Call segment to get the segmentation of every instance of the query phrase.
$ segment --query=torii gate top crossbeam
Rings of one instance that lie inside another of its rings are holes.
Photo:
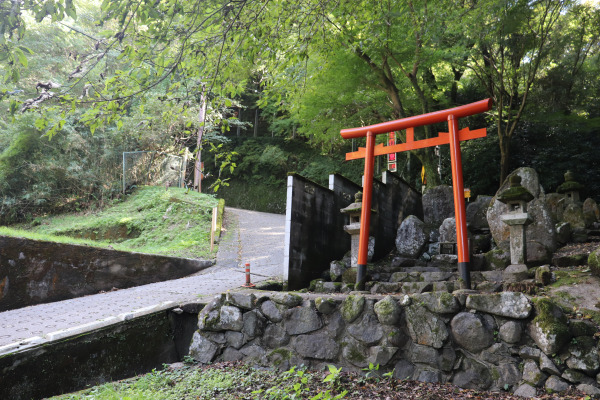
[[[358,138],[367,136],[367,132],[371,132],[376,135],[396,131],[432,124],[444,122],[448,122],[448,116],[453,115],[455,119],[458,119],[485,112],[491,109],[492,103],[492,99],[483,100],[454,108],[430,113],[372,125],[363,127],[344,129],[340,130],[341,136],[345,139]]]

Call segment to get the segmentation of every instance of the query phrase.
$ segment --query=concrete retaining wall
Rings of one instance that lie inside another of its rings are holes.
[[[350,249],[350,236],[343,230],[343,226],[348,223],[348,217],[340,213],[340,209],[354,202],[354,194],[362,188],[340,175],[335,174],[329,176],[329,188],[325,188],[298,175],[288,176],[286,219],[286,234],[284,256],[284,278],[288,281],[289,289],[294,290],[307,287],[310,281],[320,277],[322,273],[328,269],[331,261],[341,259]],[[386,171],[383,175],[383,181],[375,180],[373,188],[373,209],[378,211],[372,215],[370,232],[375,235],[375,259],[385,257],[394,247],[397,228],[404,217],[411,214],[422,217],[421,195],[395,174]]]
[[[192,335],[197,327],[197,315],[203,304],[191,304],[178,308],[175,313],[169,309],[112,324],[99,329],[81,332],[75,335],[44,342],[26,349],[0,353],[0,399],[23,400],[38,399],[84,389],[90,386],[143,374],[162,367],[166,363],[181,361],[188,351]]]
[[[119,251],[78,245],[65,244],[12,237],[0,236],[0,311],[8,310],[36,304],[52,302],[96,293],[114,288],[125,288],[187,276],[212,265],[212,261],[197,260]]]

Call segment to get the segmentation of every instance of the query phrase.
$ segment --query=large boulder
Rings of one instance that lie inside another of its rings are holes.
[[[427,241],[427,236],[424,223],[415,216],[410,214],[401,224],[397,231],[396,244],[397,249],[400,255],[411,258],[416,258],[419,256]]]
[[[508,206],[497,199],[499,194],[508,188],[510,177],[517,174],[522,178],[521,185],[534,195],[534,199],[528,204],[528,212],[534,221],[526,227],[527,249],[527,262],[539,264],[549,261],[549,257],[557,249],[557,237],[553,217],[546,203],[544,190],[540,184],[537,172],[533,168],[523,167],[512,172],[502,185],[492,200],[487,212],[487,218],[494,241],[500,247],[509,249],[509,226],[502,221],[501,216],[508,212]]]
[[[493,198],[492,196],[487,196],[479,195],[475,201],[468,204],[466,208],[466,214],[467,224],[470,230],[475,232],[484,229],[488,229],[489,225],[487,219],[487,211]]]
[[[451,186],[441,185],[426,191],[422,198],[424,217],[424,221],[426,225],[440,226],[445,219],[454,216],[454,205],[453,190]]]

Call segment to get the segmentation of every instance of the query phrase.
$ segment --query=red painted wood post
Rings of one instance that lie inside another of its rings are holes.
[[[364,290],[366,274],[366,267],[368,260],[368,254],[369,234],[372,197],[374,158],[375,136],[370,130],[366,135],[366,151],[363,184],[363,191],[361,215],[361,223],[359,239],[359,248],[357,264],[356,290]]]
[[[458,269],[467,289],[471,288],[469,264],[470,260],[469,253],[465,203],[464,198],[464,191],[460,142],[458,136],[458,119],[453,115],[448,115],[450,153],[451,159],[453,189],[455,210],[455,216],[457,235]]]

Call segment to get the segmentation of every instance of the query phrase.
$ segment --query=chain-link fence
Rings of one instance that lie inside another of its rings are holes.
[[[172,187],[184,187],[184,181],[187,164],[187,150],[183,156],[173,155],[155,151],[134,151],[132,152],[123,152],[123,193],[135,186],[140,185],[144,185]]]

